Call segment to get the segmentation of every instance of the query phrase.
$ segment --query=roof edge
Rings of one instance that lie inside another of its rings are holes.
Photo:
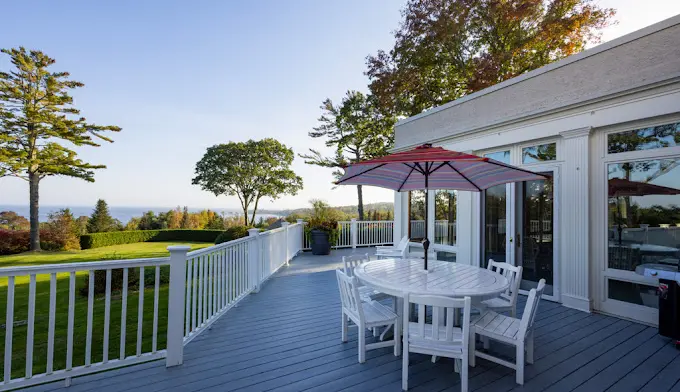
[[[395,125],[395,128],[419,119],[491,93],[549,72],[622,45],[680,24],[680,14],[669,18],[601,44],[568,57],[533,70],[458,99],[433,108],[419,114],[399,120]]]

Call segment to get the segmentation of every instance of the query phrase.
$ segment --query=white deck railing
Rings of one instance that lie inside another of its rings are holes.
[[[301,250],[303,241],[303,224],[285,225],[281,228],[260,234],[257,229],[250,230],[248,237],[188,253],[189,246],[169,246],[170,257],[148,259],[118,260],[0,268],[0,279],[7,279],[3,367],[4,375],[0,390],[13,389],[63,379],[69,384],[72,377],[166,357],[166,366],[182,365],[184,346],[250,293],[258,290],[267,279]],[[65,283],[67,290],[59,290]]]
[[[368,246],[393,244],[393,233],[394,221],[358,221],[354,218],[350,221],[338,221],[338,239],[333,248],[355,248],[358,246]],[[304,244],[303,249],[307,250],[311,248],[308,236],[304,236]],[[302,223],[301,220],[297,223]]]

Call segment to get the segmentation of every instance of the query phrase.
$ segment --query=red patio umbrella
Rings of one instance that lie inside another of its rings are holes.
[[[381,187],[397,191],[418,190],[435,190],[439,189],[471,191],[478,192],[497,185],[516,182],[545,179],[545,176],[491,159],[449,150],[429,144],[425,144],[410,150],[375,159],[355,163],[345,167],[345,173],[336,184],[349,185],[365,185]],[[424,267],[427,271],[427,255],[430,243],[426,235],[423,245],[425,252]],[[428,197],[425,199],[425,225],[427,233],[428,215]]]

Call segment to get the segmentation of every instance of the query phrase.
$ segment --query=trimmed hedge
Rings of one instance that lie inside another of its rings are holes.
[[[218,244],[249,236],[248,229],[251,229],[253,227],[245,226],[234,226],[229,228],[228,228],[223,232],[217,236],[214,243]]]
[[[218,235],[222,233],[222,230],[197,230],[176,229],[172,230],[154,230],[120,231],[88,234],[80,236],[80,241],[81,249],[87,249],[96,248],[114,245],[144,242],[175,241],[210,242],[214,242]]]

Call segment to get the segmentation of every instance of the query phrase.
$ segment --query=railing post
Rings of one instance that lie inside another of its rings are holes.
[[[290,223],[288,222],[282,222],[282,226],[284,229],[285,234],[286,254],[286,266],[290,265],[289,264],[290,259],[289,242],[289,227]]]
[[[306,248],[305,244],[306,246],[305,240],[306,242],[304,227],[305,223],[303,219],[297,219],[296,221],[297,223],[300,227],[301,238],[300,251],[302,251]]]
[[[249,258],[248,262],[251,267],[251,271],[253,271],[253,280],[251,284],[255,285],[254,286],[254,292],[257,293],[260,291],[261,279],[260,280],[261,272],[261,262],[260,253],[261,245],[260,232],[258,228],[248,229],[248,233],[250,237],[254,237],[254,240],[250,242],[248,256]]]
[[[170,246],[166,249],[170,252],[170,275],[168,301],[167,351],[166,356],[166,367],[177,366],[183,364],[184,330],[184,309],[185,295],[187,254],[191,247],[179,245],[180,246]]]
[[[351,241],[351,245],[353,249],[356,249],[358,241],[358,226],[356,218],[352,218],[351,220],[350,229]]]

